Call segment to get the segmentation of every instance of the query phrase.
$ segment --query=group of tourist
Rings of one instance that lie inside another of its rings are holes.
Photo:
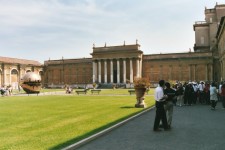
[[[70,85],[65,85],[64,88],[66,92],[66,94],[71,94],[73,91],[72,87],[68,86]]]
[[[12,87],[10,86],[3,86],[0,88],[0,92],[2,96],[8,96],[12,94]]]
[[[220,85],[219,85],[214,82],[211,83],[202,81],[198,83],[196,82],[187,82],[183,84],[179,82],[178,82],[171,87],[169,82],[165,82],[164,80],[160,80],[159,82],[159,86],[155,89],[155,95],[156,105],[155,103],[156,109],[156,113],[153,131],[162,131],[158,128],[163,127],[165,131],[166,130],[170,130],[171,128],[172,116],[173,110],[173,106],[190,106],[197,103],[197,102],[201,104],[211,105],[211,109],[214,111],[218,101],[221,100],[223,109],[225,109],[225,82],[221,82]],[[162,123],[162,125],[160,125],[160,120]]]
[[[209,105],[211,105],[211,107],[214,111],[217,103],[217,101],[221,100],[222,102],[223,108],[225,108],[225,82],[222,82],[219,84],[215,82],[208,82],[200,81],[199,83],[195,82],[187,82],[183,85],[180,83],[179,82],[173,86],[175,91],[176,91],[176,95],[175,99],[174,104],[180,106],[184,105],[188,105],[190,106],[197,103]]]

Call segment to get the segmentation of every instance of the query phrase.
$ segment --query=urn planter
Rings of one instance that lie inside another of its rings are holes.
[[[146,106],[145,101],[144,103],[145,95],[147,88],[143,87],[135,87],[135,91],[137,103],[136,102],[135,107],[140,108],[145,108]]]

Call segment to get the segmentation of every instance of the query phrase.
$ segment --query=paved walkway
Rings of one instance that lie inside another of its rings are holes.
[[[225,110],[222,109],[221,103],[217,103],[217,110],[211,110],[209,106],[205,105],[199,105],[178,107],[174,107],[174,113],[172,127],[172,131],[167,131],[155,132],[152,130],[154,121],[155,113],[155,109],[151,110],[144,114],[134,119],[104,135],[76,149],[79,150],[220,150],[225,149]]]

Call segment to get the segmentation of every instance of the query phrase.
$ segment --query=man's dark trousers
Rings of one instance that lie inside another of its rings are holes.
[[[154,124],[154,130],[157,130],[159,127],[160,120],[162,120],[162,122],[164,129],[168,129],[168,125],[167,120],[166,113],[164,109],[164,102],[159,102],[157,100],[155,105],[156,107],[156,114]]]

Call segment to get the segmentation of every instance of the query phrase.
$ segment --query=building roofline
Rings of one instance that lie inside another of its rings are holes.
[[[27,65],[42,66],[43,64],[39,62],[34,60],[22,59],[17,58],[7,57],[0,56],[0,63],[15,64]]]

